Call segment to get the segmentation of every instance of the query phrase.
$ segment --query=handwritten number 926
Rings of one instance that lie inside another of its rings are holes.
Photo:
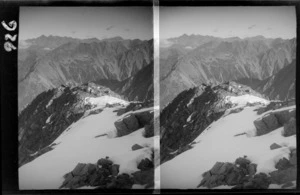
[[[6,42],[4,44],[4,49],[8,52],[12,52],[10,51],[18,49],[13,45],[12,41],[13,42],[16,41],[17,34],[16,36],[16,34],[12,36],[9,34],[5,34],[5,38]],[[17,27],[17,22],[14,20],[10,21],[8,24],[8,26],[5,21],[2,21],[1,23],[4,28],[8,31],[15,31]]]

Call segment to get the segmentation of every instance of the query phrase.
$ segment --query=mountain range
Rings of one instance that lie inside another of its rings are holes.
[[[197,86],[203,83],[210,84],[217,84],[228,81],[235,80],[256,80],[261,87],[257,90],[264,93],[271,98],[286,99],[284,98],[294,97],[294,93],[289,93],[286,97],[280,89],[267,90],[268,86],[277,88],[274,82],[283,79],[283,74],[286,78],[287,74],[292,78],[295,78],[295,72],[287,70],[283,73],[279,73],[282,69],[290,64],[295,67],[296,49],[296,39],[282,39],[280,38],[272,39],[259,36],[241,39],[237,37],[227,38],[221,38],[209,36],[195,35],[182,35],[182,36],[161,41],[160,56],[160,91],[164,93],[160,94],[161,107],[164,107],[182,91],[189,88]],[[290,80],[288,88],[293,88],[294,79]]]
[[[19,111],[23,110],[37,95],[46,90],[60,86],[62,84],[82,84],[90,81],[94,81],[103,79],[108,80],[115,80],[126,83],[125,79],[131,80],[134,75],[153,61],[153,40],[144,41],[136,39],[134,40],[127,40],[117,37],[101,40],[95,38],[87,39],[77,39],[68,37],[48,36],[40,36],[39,38],[20,41],[20,45],[18,61],[18,91]],[[124,92],[129,93],[127,88],[122,87]],[[138,98],[138,100],[143,100]]]

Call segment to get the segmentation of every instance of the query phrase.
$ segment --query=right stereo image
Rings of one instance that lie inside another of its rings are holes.
[[[295,6],[276,6],[196,7],[169,7],[160,6],[159,33],[159,76],[160,94],[159,98],[160,106],[160,185],[161,189],[295,189],[297,177],[296,118],[295,88],[296,76],[296,13]]]

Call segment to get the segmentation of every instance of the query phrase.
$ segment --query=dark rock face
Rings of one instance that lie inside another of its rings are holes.
[[[80,119],[86,111],[92,108],[92,105],[85,104],[84,100],[87,97],[96,97],[104,95],[107,95],[115,97],[119,97],[119,95],[104,87],[92,83],[88,83],[84,85],[70,87],[64,86],[44,92],[37,96],[19,115],[19,133],[18,137],[19,143],[19,166],[20,166],[31,161],[40,155],[52,149],[55,145],[49,146],[57,137],[73,123]],[[95,114],[101,112],[101,110],[91,112]]]
[[[260,82],[260,84],[256,87],[254,89],[266,95],[271,99],[285,100],[290,99],[294,99],[295,97],[296,90],[295,86],[296,76],[296,61],[294,60],[289,64],[288,64],[277,72],[277,73]]]
[[[160,158],[162,164],[180,153],[174,151],[184,151],[190,147],[189,144],[198,136],[214,121],[218,120],[225,112],[228,108],[232,108],[234,105],[225,101],[225,96],[237,96],[247,94],[251,94],[259,97],[263,96],[254,91],[249,87],[233,82],[228,82],[216,86],[204,85],[184,91],[177,96],[170,104],[163,109],[160,115],[160,126],[161,160]],[[241,111],[237,108],[236,112]]]
[[[135,74],[128,78],[122,81],[107,79],[102,79],[95,81],[98,84],[105,86],[122,95],[124,99],[131,101],[142,101],[144,102],[154,100],[153,73],[154,68],[153,66],[153,62],[152,60],[148,66],[146,62],[144,62],[145,64],[146,65]]]
[[[293,110],[287,110],[271,112],[258,119],[254,121],[254,124],[257,130],[257,136],[263,135],[268,133],[276,129],[285,125],[285,129],[284,134],[286,136],[292,135],[296,133],[295,114],[295,109],[291,109]]]
[[[154,115],[153,111],[145,111],[143,112],[137,112],[129,114],[125,116],[121,119],[115,122],[114,124],[117,130],[117,136],[119,137],[127,135],[141,128],[145,127],[145,125],[150,125],[153,120],[153,115]]]

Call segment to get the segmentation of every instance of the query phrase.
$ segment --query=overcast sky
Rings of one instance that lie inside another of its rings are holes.
[[[165,39],[165,38],[176,37],[186,34],[193,34],[208,35],[220,37],[231,37],[236,36],[242,38],[260,35],[262,35],[268,38],[291,38],[296,37],[296,18],[295,7],[291,6],[263,7],[244,7],[240,6],[238,7],[160,7],[160,38]]]
[[[20,28],[19,34],[21,41],[30,38],[35,38],[42,35],[50,36],[48,35],[68,36],[76,38],[90,38],[95,37],[100,39],[105,38],[119,36],[123,37],[123,38],[148,40],[153,38],[152,17],[152,7],[20,7],[20,23],[19,21]]]

